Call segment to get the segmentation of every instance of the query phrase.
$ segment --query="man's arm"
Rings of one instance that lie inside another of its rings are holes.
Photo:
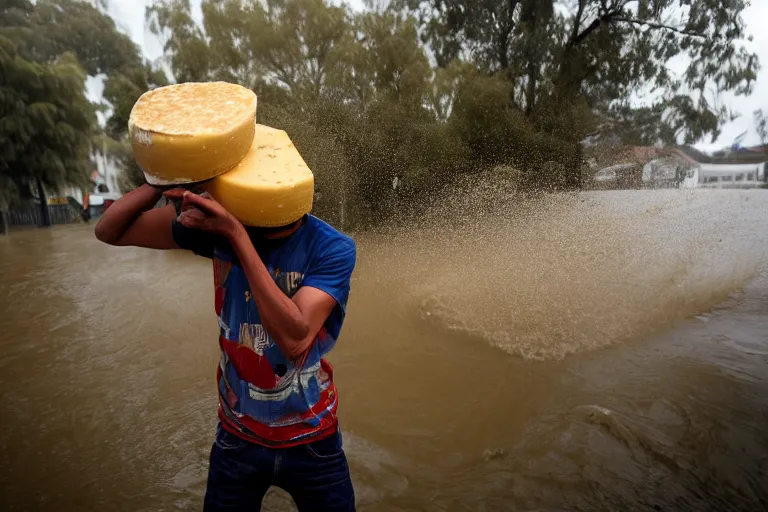
[[[172,224],[176,216],[176,211],[173,205],[155,209],[153,208],[162,195],[161,191],[147,184],[145,184],[120,198],[107,209],[95,227],[95,236],[101,241],[110,245],[121,246],[135,246],[156,249],[179,249],[172,234]]]
[[[337,305],[337,297],[310,284],[299,289],[292,299],[285,295],[276,284],[258,255],[243,225],[238,221],[215,200],[187,192],[176,191],[167,193],[166,196],[184,200],[182,210],[195,209],[194,214],[182,217],[179,222],[187,228],[201,230],[226,238],[235,252],[245,273],[264,327],[284,355],[290,360],[295,360],[302,356],[312,344],[323,325]],[[317,281],[322,281],[323,277],[318,277]]]
[[[303,355],[312,344],[318,333],[336,305],[336,299],[322,290],[311,287],[302,287],[291,299],[281,291],[259,257],[242,225],[230,238],[231,243],[245,272],[250,288],[264,327],[284,355],[290,360],[294,360]]]

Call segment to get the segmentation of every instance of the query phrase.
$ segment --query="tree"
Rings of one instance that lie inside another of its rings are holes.
[[[157,0],[148,8],[147,17],[152,31],[165,39],[164,47],[168,62],[178,82],[215,79],[233,82],[255,89],[266,84],[271,84],[286,90],[296,97],[303,94],[311,98],[317,97],[333,85],[333,75],[349,40],[349,27],[345,8],[332,6],[322,0],[268,0],[264,2],[233,0],[202,0],[204,19],[201,27],[192,18],[190,1],[186,0]]]
[[[37,0],[30,16],[30,57],[38,62],[42,62],[67,52],[74,53],[87,74],[91,76],[106,75],[118,70],[135,69],[142,68],[143,63],[140,51],[127,35],[121,33],[117,30],[114,20],[91,3],[80,0]]]
[[[94,109],[106,113],[105,133],[115,139],[116,144],[90,144],[97,151],[105,146],[114,152],[109,154],[120,161],[129,171],[130,179],[122,181],[136,183],[137,168],[128,148],[126,137],[128,118],[133,105],[141,94],[151,88],[168,83],[164,74],[144,60],[139,49],[128,36],[119,32],[113,20],[103,10],[105,5],[73,0],[39,0],[33,4],[26,0],[6,0],[0,13],[0,30],[14,45],[15,58],[34,64],[45,70],[54,62],[77,63],[82,69],[83,78],[87,75],[104,78],[104,105],[90,105],[79,97],[71,100],[71,104],[80,108],[94,120]],[[54,188],[66,185],[87,185],[91,165],[72,162],[61,179],[42,183]],[[92,122],[86,131],[77,136],[95,137],[101,142],[101,127]],[[37,151],[34,146],[15,147],[14,152]],[[26,88],[22,81],[13,83],[13,87]],[[84,80],[80,85],[80,94],[84,98]],[[17,174],[24,172],[22,167],[13,171]],[[20,139],[12,143],[24,143]],[[23,95],[23,90],[14,92]]]
[[[628,143],[645,144],[691,142],[717,133],[731,114],[710,94],[729,91],[744,95],[750,92],[758,66],[757,58],[744,49],[743,1],[700,0],[482,0],[392,0],[385,8],[368,1],[366,10],[357,13],[324,0],[202,0],[203,23],[194,21],[189,0],[155,0],[147,15],[153,30],[164,38],[166,61],[179,81],[221,79],[251,87],[259,96],[259,121],[286,129],[312,164],[324,198],[316,204],[351,204],[376,221],[425,201],[462,176],[500,167],[515,167],[520,186],[539,189],[579,188],[583,169],[582,142],[588,134],[610,132]],[[691,61],[684,73],[676,76],[668,65],[683,56]],[[654,96],[644,105],[633,98],[648,89]]]
[[[105,102],[101,109],[108,114],[103,132],[117,143],[95,144],[96,149],[107,147],[108,155],[115,159],[122,168],[121,189],[126,191],[143,183],[144,178],[132,155],[127,138],[128,120],[134,104],[143,93],[153,88],[169,84],[164,72],[156,68],[142,57],[140,49],[128,36],[118,31],[113,19],[106,14],[104,5],[97,5],[75,0],[40,0],[31,21],[45,36],[41,42],[40,58],[47,58],[63,50],[74,51],[90,76],[104,76],[103,98]],[[97,141],[104,141],[100,136]]]
[[[722,125],[732,114],[708,94],[730,91],[740,94],[750,93],[758,68],[758,58],[744,48],[743,0],[724,2],[717,0],[576,0],[561,3],[563,9],[553,10],[553,1],[513,0],[488,0],[472,7],[460,0],[405,1],[406,7],[419,12],[426,41],[435,50],[437,63],[444,66],[454,59],[463,58],[477,62],[485,72],[504,75],[514,85],[512,103],[547,131],[548,112],[565,112],[579,98],[585,98],[590,109],[598,112],[609,125],[632,116],[627,99],[644,89],[656,91],[659,97],[649,106],[642,107],[637,115],[646,118],[652,115],[656,122],[646,125],[661,127],[641,137],[669,143],[693,143],[709,135],[716,139]],[[673,76],[668,67],[672,59],[685,56],[691,61],[682,76]],[[577,139],[589,131],[577,130],[570,135]]]
[[[67,185],[81,186],[87,183],[89,164],[89,142],[95,126],[95,110],[85,96],[85,72],[75,54],[60,48],[54,51],[57,29],[53,27],[42,27],[39,16],[49,5],[45,2],[32,3],[25,0],[8,0],[0,10],[0,127],[0,202],[4,204],[37,196],[41,206],[43,225],[50,223],[44,190],[54,190]],[[48,20],[55,25],[58,19]]]
[[[354,72],[355,85],[357,90],[356,98],[365,102],[385,98],[411,108],[419,108],[423,106],[428,93],[431,73],[429,62],[424,50],[419,44],[416,20],[412,18],[391,10],[380,12],[364,12],[356,16],[353,21],[353,28],[356,33],[356,44],[350,59]]]
[[[87,183],[90,139],[95,122],[95,111],[85,96],[85,74],[74,55],[66,53],[47,65],[23,59],[17,43],[0,33],[0,206],[6,206],[17,198],[30,198],[35,192],[41,204],[44,225],[50,224],[44,191],[68,185],[83,185]]]
[[[259,121],[288,131],[315,174],[321,198],[316,203],[320,212],[337,220],[354,210],[361,217],[381,218],[393,198],[392,180],[399,175],[407,185],[402,190],[406,195],[426,186],[428,176],[439,176],[452,166],[439,163],[442,155],[453,155],[461,142],[439,137],[435,116],[427,107],[432,72],[424,50],[420,45],[415,20],[391,10],[353,14],[324,0],[203,1],[204,22],[199,27],[192,18],[189,1],[177,0],[155,1],[147,15],[154,31],[165,38],[166,58],[175,76],[187,79],[225,79],[253,88],[259,95]],[[444,144],[445,150],[438,149],[436,144]]]

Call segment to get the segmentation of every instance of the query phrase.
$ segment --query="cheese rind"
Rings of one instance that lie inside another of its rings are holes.
[[[241,86],[224,82],[182,83],[159,88],[143,94],[133,107],[129,121],[129,136],[135,158],[149,183],[159,185],[190,183],[207,180],[230,170],[244,158],[252,144],[255,128],[257,100],[256,95],[250,90]]]
[[[206,183],[202,186],[234,216],[245,225],[257,227],[276,227],[288,225],[311,211],[313,205],[314,185],[314,176],[285,131],[257,124],[251,149],[245,157],[236,167]]]

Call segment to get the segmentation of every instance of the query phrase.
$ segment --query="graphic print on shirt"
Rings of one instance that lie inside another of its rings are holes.
[[[302,273],[298,272],[281,272],[279,268],[273,270],[269,269],[274,280],[277,285],[288,297],[292,298],[296,293],[302,282],[304,277]]]
[[[266,331],[261,324],[249,324],[243,323],[240,327],[240,342],[260,356],[264,356],[264,351],[269,347],[270,341],[266,332]]]
[[[234,256],[233,248],[227,241],[203,231],[186,227],[177,221],[172,223],[172,235],[178,246],[213,261],[215,288],[215,310],[218,318],[221,355],[217,376],[219,395],[218,415],[223,428],[245,440],[272,447],[291,447],[334,432],[337,425],[336,409],[338,403],[332,368],[323,357],[335,346],[344,322],[352,275],[357,260],[354,240],[315,216],[306,214],[299,229],[290,236],[280,240],[256,240],[252,232],[248,231],[257,253],[279,287],[288,296],[293,298],[300,288],[306,286],[323,291],[334,298],[336,304],[312,344],[299,361],[287,361],[269,335],[255,307],[256,297],[251,292],[245,274]]]
[[[219,251],[214,259],[216,306],[219,319],[222,355],[219,370],[219,383],[221,412],[240,432],[269,441],[276,428],[287,427],[289,432],[281,434],[279,441],[290,441],[309,436],[327,426],[323,419],[328,413],[335,414],[336,397],[331,368],[322,358],[336,340],[330,340],[324,326],[299,368],[285,358],[262,324],[243,269],[226,261],[232,256]],[[267,266],[277,286],[291,298],[300,287],[304,277],[303,272],[285,271]]]

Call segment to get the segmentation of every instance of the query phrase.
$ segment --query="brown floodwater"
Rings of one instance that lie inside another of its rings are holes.
[[[414,224],[356,234],[359,251],[348,315],[341,339],[331,355],[340,392],[340,418],[358,497],[359,511],[518,510],[765,510],[768,504],[768,191],[623,191],[524,199],[488,188],[453,196]],[[187,254],[105,246],[93,238],[93,225],[14,232],[0,241],[0,511],[168,511],[201,509],[209,450],[216,421],[215,372],[218,354],[210,262]],[[264,510],[293,510],[290,498],[276,489],[266,498]]]

